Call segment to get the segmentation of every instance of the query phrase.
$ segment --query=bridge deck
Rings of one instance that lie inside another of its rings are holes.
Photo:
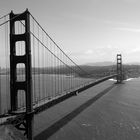
[[[140,83],[140,79],[133,79],[135,80],[128,81],[124,84],[116,85],[111,81],[107,81],[85,91],[80,94],[69,99],[41,113],[35,116],[35,135],[37,140],[47,140],[45,139],[54,140],[75,140],[79,139],[79,140],[83,139],[88,140],[106,140],[104,139],[113,140],[138,140],[140,137],[140,89],[139,87]]]

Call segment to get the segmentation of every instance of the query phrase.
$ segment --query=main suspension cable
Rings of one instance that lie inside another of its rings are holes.
[[[70,61],[74,64],[82,71],[86,74],[89,75],[89,73],[88,73],[84,70],[77,64],[64,52],[56,43],[50,36],[43,28],[39,23],[30,12],[31,17],[35,20],[35,21],[38,25],[44,32],[49,38],[56,46],[56,47],[60,49],[63,54],[70,60],[72,60]]]

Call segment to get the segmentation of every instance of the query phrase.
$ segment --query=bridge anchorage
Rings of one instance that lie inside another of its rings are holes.
[[[107,80],[111,78],[116,78],[118,84],[122,83],[123,79],[122,62],[122,58],[121,54],[117,54],[117,70],[115,67],[115,73],[108,73],[109,75],[101,71],[101,76],[95,73],[95,77],[101,77],[96,80],[92,78],[83,82],[83,78],[82,76],[86,75],[87,73],[67,56],[52,39],[44,30],[27,9],[26,11],[20,14],[14,14],[12,10],[9,17],[10,29],[10,110],[6,112],[10,118],[3,124],[12,124],[20,130],[22,130],[29,140],[33,140],[33,126],[34,114],[40,113],[42,111],[58,103],[63,101],[68,98],[89,88]],[[18,78],[18,70],[17,65],[23,64],[25,66],[21,69],[25,72],[23,74],[25,78],[21,82]],[[19,109],[18,105],[20,101],[18,97],[21,90],[24,94],[25,100],[23,107]],[[24,32],[17,33],[16,21],[20,23],[24,28]],[[17,51],[18,43],[22,42],[26,45],[20,46],[24,53],[19,55],[16,51]],[[48,79],[51,81],[52,86],[52,90],[46,90]],[[42,94],[38,89],[36,94],[35,88],[39,83],[39,87],[43,88],[43,92],[47,92]],[[44,56],[41,60],[44,64],[40,64],[40,59],[35,57],[41,57]],[[45,74],[50,76],[49,78],[45,79],[45,76],[40,74]],[[43,50],[41,55],[38,55],[42,46]],[[31,27],[31,17],[33,21],[33,27]],[[82,80],[79,82],[78,76],[82,78]],[[36,79],[39,81],[37,84],[35,83]],[[65,86],[65,82],[70,82],[66,85]],[[50,57],[44,57],[48,54]],[[67,89],[63,88],[68,85]],[[36,29],[37,35],[35,35],[35,31]],[[87,77],[91,77],[90,73]],[[36,50],[35,46],[39,47]],[[46,36],[46,43],[44,40]],[[42,33],[40,38],[40,32]],[[46,67],[50,67],[47,70]],[[45,50],[47,53],[44,54]],[[39,80],[44,80],[43,82],[41,81]],[[34,68],[33,65],[33,61],[34,63]],[[44,88],[43,86],[42,83],[44,84]],[[35,25],[37,26],[35,29]],[[48,61],[48,63],[44,63]],[[57,76],[53,76],[56,74]],[[53,93],[46,93],[51,92]]]

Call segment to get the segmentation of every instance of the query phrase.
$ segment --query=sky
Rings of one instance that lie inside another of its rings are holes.
[[[0,17],[5,14],[10,12],[12,9],[14,13],[21,13],[27,8],[47,32],[62,49],[78,64],[92,63],[96,62],[107,61],[115,61],[117,53],[121,53],[123,57],[123,62],[127,63],[134,62],[140,62],[140,4],[140,0],[5,0],[1,0],[0,5]]]

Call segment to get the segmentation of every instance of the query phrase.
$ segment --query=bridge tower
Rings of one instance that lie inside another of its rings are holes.
[[[27,138],[30,140],[32,140],[33,120],[32,94],[31,71],[31,51],[30,32],[30,18],[29,11],[27,10],[21,14],[14,14],[12,10],[11,12],[10,15],[10,87],[11,105],[11,113],[19,114],[18,109],[18,95],[19,91],[24,91],[25,95],[26,110],[23,112],[22,112],[25,117],[24,122],[22,122],[18,125],[16,127],[21,130],[25,129],[24,130],[26,135],[27,133]],[[22,64],[24,65],[25,79],[24,81],[18,81],[17,78],[17,66],[18,64]],[[15,46],[21,41],[22,41],[26,44],[25,45],[22,49],[24,49],[25,53],[26,54],[21,55],[17,55],[16,52],[16,47],[20,47],[19,46]],[[16,34],[16,22],[20,22],[21,21],[23,22],[25,27],[25,31],[24,33]],[[24,129],[23,127],[24,125]]]
[[[117,81],[118,85],[120,83],[122,83],[123,79],[123,75],[122,62],[122,55],[121,54],[117,54]]]

